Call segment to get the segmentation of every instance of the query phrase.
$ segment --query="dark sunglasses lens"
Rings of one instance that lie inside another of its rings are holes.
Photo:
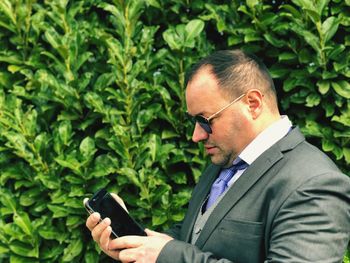
[[[207,120],[203,117],[199,115],[198,115],[194,117],[196,121],[197,122],[198,122],[201,127],[208,133],[212,133],[212,131],[210,125]]]

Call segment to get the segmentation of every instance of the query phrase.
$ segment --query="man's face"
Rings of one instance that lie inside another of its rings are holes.
[[[195,142],[203,142],[206,152],[210,156],[212,163],[226,167],[231,166],[233,161],[249,142],[250,135],[249,128],[249,119],[247,111],[248,108],[243,97],[242,99],[230,106],[214,118],[211,122],[212,134],[207,133],[197,122],[193,131],[192,140]],[[225,96],[223,92],[219,89],[218,83],[215,77],[211,72],[209,67],[204,67],[198,71],[192,80],[188,84],[186,91],[186,98],[188,113],[193,116],[200,115],[208,117],[227,105],[232,101],[232,98]]]

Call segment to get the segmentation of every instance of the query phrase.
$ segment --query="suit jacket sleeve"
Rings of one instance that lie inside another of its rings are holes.
[[[194,245],[181,241],[177,240],[173,240],[168,242],[161,252],[156,262],[159,263],[194,263],[192,262],[201,263],[215,263],[213,262],[222,263],[229,263],[233,262],[226,259],[216,259],[212,253],[208,252],[204,252],[202,251]]]
[[[272,223],[268,252],[267,257],[265,262],[342,262],[344,252],[349,241],[350,233],[350,180],[344,176],[338,176],[334,173],[315,176],[303,184],[288,197],[278,211]]]

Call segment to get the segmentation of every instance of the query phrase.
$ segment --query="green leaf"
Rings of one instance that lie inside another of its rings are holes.
[[[148,138],[147,143],[151,157],[152,161],[154,162],[156,159],[156,155],[159,150],[160,141],[159,137],[155,134],[154,134],[149,137],[151,138]]]
[[[321,14],[317,13],[314,9],[304,9],[304,10],[306,13],[310,18],[315,25],[317,25],[321,20]]]
[[[39,235],[45,239],[50,240],[56,240],[59,233],[58,228],[57,230],[54,226],[46,225],[45,226],[41,226],[38,231]]]
[[[309,107],[313,107],[319,105],[321,101],[321,97],[317,94],[315,93],[311,93],[313,94],[308,95],[306,99],[306,106]]]
[[[183,42],[173,28],[170,28],[163,32],[163,38],[172,50],[180,50],[183,44]]]
[[[205,24],[204,23],[202,20],[196,19],[194,20],[192,20],[185,26],[186,36],[185,42],[193,41],[193,39],[199,36],[203,29]]]
[[[84,256],[85,263],[95,263],[99,261],[99,255],[96,251],[92,250],[90,250],[86,252]]]
[[[63,262],[72,262],[81,252],[83,248],[82,238],[81,240],[80,238],[78,239],[72,240],[70,241],[68,246],[64,249],[64,253],[62,259]]]
[[[292,18],[293,17],[295,19],[300,19],[302,15],[300,14],[299,10],[294,7],[295,6],[284,4],[286,5],[282,5],[281,4],[280,9],[284,9],[290,12]]]
[[[147,3],[147,5],[149,5],[158,9],[161,9],[161,6],[158,0],[149,0],[145,3]]]
[[[341,147],[336,146],[334,150],[331,152],[335,155],[336,159],[337,160],[338,160],[342,159],[344,155],[343,150]]]
[[[82,166],[80,162],[79,162],[75,156],[67,156],[67,158],[65,159],[61,159],[64,157],[60,156],[54,159],[57,163],[63,167],[65,167],[69,168],[77,174],[81,175],[82,174],[81,170],[81,166]]]
[[[61,140],[64,145],[68,145],[70,144],[72,135],[73,135],[71,122],[69,121],[62,121],[60,124],[58,129],[60,137]]]
[[[12,213],[16,213],[17,209],[17,204],[15,201],[16,199],[13,194],[9,191],[4,189],[0,189],[0,201],[2,204],[2,205],[6,207],[12,211]]]
[[[247,33],[244,37],[244,42],[247,43],[259,41],[263,40],[262,39],[262,37],[258,34],[255,32],[254,33],[248,34]]]
[[[21,256],[27,257],[31,257],[38,258],[39,256],[39,250],[37,246],[34,247],[27,244],[26,243],[15,240],[16,241],[12,241],[9,245],[10,250],[14,253]]]
[[[345,161],[348,163],[346,164],[350,164],[350,148],[344,147],[343,150]]]
[[[326,43],[334,36],[338,29],[339,24],[339,20],[337,18],[333,17],[328,17],[322,24],[322,32],[324,36],[324,43]]]
[[[108,175],[117,171],[116,166],[116,160],[114,160],[111,156],[107,155],[98,155],[100,156],[96,157],[93,170],[91,173],[94,177],[100,177]]]
[[[279,61],[287,61],[296,59],[297,57],[294,53],[288,52],[285,52],[281,53],[278,57]]]
[[[313,33],[302,28],[299,25],[295,24],[291,24],[291,29],[307,42],[316,52],[320,53],[320,41],[318,37],[314,34]]]
[[[57,218],[66,217],[70,212],[68,208],[67,210],[67,208],[60,205],[56,205],[48,204],[48,209],[52,211],[53,213],[53,218]]]
[[[171,178],[172,180],[178,184],[186,184],[187,182],[187,177],[186,173],[182,172],[174,172],[176,173],[172,173]]]
[[[157,226],[163,224],[165,221],[166,223],[167,218],[166,214],[164,212],[157,210],[155,210],[152,214],[152,224],[153,226]]]
[[[325,110],[326,112],[326,117],[330,117],[334,115],[335,109],[335,105],[332,103],[331,103],[325,102],[327,103],[323,103],[322,106]]]
[[[6,246],[2,246],[4,245],[0,244],[0,255],[4,255],[8,253],[10,251],[8,247]]]
[[[187,204],[190,199],[191,195],[192,189],[187,188],[187,189],[182,190],[178,193],[173,195],[172,198],[173,198],[172,203],[175,207],[180,207]]]
[[[11,254],[10,257],[10,259],[9,263],[41,263],[38,260],[31,258],[26,257],[18,256],[14,254]]]
[[[67,50],[63,51],[63,50],[59,48],[62,47],[62,42],[61,44],[62,37],[58,34],[54,28],[50,27],[45,32],[45,34],[44,34],[47,40],[53,48],[61,54],[62,58],[66,58],[68,54],[67,55]]]
[[[272,78],[281,78],[288,74],[290,71],[289,69],[283,68],[282,67],[277,65],[273,65],[270,69],[269,67],[269,71],[270,73]]]
[[[66,223],[67,227],[73,228],[83,224],[86,223],[82,220],[81,216],[72,216],[72,215],[68,217]]]
[[[292,2],[303,9],[308,9],[312,10],[315,9],[314,3],[312,1],[306,0],[292,0]]]
[[[322,140],[322,149],[327,152],[333,151],[335,147],[335,146],[333,142],[324,138]]]
[[[254,9],[254,8],[258,3],[259,5],[259,0],[246,0],[246,2],[249,8]]]
[[[242,36],[240,36],[230,35],[228,38],[228,46],[234,46],[242,43],[243,41],[243,40]]]
[[[297,81],[297,79],[289,77],[288,79],[284,81],[283,86],[283,90],[287,92],[292,90],[296,87]]]
[[[320,125],[316,122],[312,120],[306,120],[306,124],[304,128],[302,130],[306,135],[311,136],[323,138],[323,133],[322,133]]]
[[[329,91],[330,87],[330,82],[328,81],[323,80],[319,80],[318,82],[317,80],[317,84],[319,92],[323,95],[324,95]]]
[[[317,1],[316,2],[316,7],[319,14],[323,14],[322,13],[325,7],[329,4],[330,0],[319,0]]]
[[[342,110],[341,115],[337,116],[333,116],[331,120],[342,124],[347,127],[350,127],[350,109],[347,109],[347,111],[343,111]]]
[[[135,184],[135,185],[140,187],[141,185],[141,183],[138,178],[137,173],[134,169],[125,167],[124,167],[119,170],[119,173],[125,175],[129,180]]]
[[[14,223],[17,225],[21,228],[23,232],[29,236],[32,236],[33,234],[33,227],[31,223],[31,221],[27,213],[20,211],[13,215]]]
[[[45,245],[40,251],[40,259],[43,260],[47,259],[51,259],[51,262],[53,261],[52,259],[54,259],[58,257],[62,254],[64,249],[63,245],[59,245],[55,243],[51,244],[45,244]],[[57,232],[56,235],[57,237]]]
[[[101,97],[96,93],[92,92],[88,92],[84,97],[85,101],[86,101],[88,106],[94,110],[94,111],[99,113],[103,113],[107,112],[105,110],[104,103]]]
[[[340,80],[342,81],[335,82],[331,82],[332,87],[335,91],[338,94],[343,97],[347,99],[350,99],[350,86],[349,82],[348,82],[344,80]]]
[[[35,178],[36,180],[40,180],[44,186],[50,189],[56,189],[60,187],[60,182],[59,178],[54,177],[54,178],[49,174],[39,172]]]
[[[80,151],[84,158],[89,158],[97,151],[95,147],[95,142],[92,138],[88,137],[86,137],[81,143],[79,147]]]
[[[17,24],[16,18],[16,14],[15,14],[10,1],[8,0],[4,0],[0,1],[0,10],[2,10],[9,19],[10,17],[10,21],[15,25]]]

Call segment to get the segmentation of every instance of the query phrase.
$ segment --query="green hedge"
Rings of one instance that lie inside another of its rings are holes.
[[[184,93],[185,71],[198,59],[217,49],[240,48],[254,52],[266,62],[276,82],[282,111],[301,127],[307,138],[328,153],[345,173],[350,174],[350,62],[350,0],[294,0],[287,4],[280,4],[276,0],[267,5],[257,0],[237,1],[189,0],[51,0],[0,0],[0,253],[0,262],[105,262],[106,258],[96,247],[85,227],[86,212],[81,201],[102,186],[124,198],[132,214],[145,226],[158,230],[164,229],[183,218],[191,191],[207,161],[202,147],[191,142],[192,125],[185,118],[186,107]],[[343,261],[350,263],[348,255]]]

